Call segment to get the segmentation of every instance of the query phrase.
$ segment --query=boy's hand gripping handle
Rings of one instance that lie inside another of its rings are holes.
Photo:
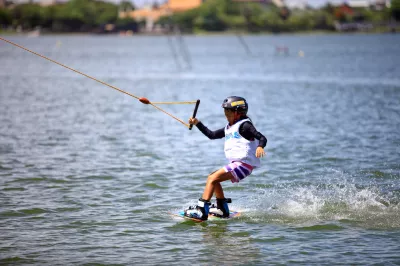
[[[196,102],[195,108],[193,114],[192,118],[195,118],[197,113],[197,112],[200,102],[199,98]],[[189,130],[191,130],[193,126],[193,124],[190,124],[189,126]]]

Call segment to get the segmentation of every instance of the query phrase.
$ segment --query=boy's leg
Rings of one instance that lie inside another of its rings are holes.
[[[224,194],[221,183],[215,183],[214,193],[216,198],[224,198]]]
[[[231,180],[233,177],[232,173],[228,172],[225,172],[225,168],[221,168],[208,176],[205,189],[202,198],[203,200],[210,201],[215,191],[217,199],[218,198],[224,198],[223,196],[223,192],[222,187],[220,184],[220,182]],[[222,195],[222,197],[218,197]]]
[[[228,203],[231,203],[231,199],[225,197],[220,182],[230,179],[234,183],[239,182],[246,177],[252,173],[253,167],[244,163],[240,162],[232,162],[227,165],[215,173],[210,174],[207,184],[208,185],[209,181],[212,183],[213,179],[215,182],[213,190],[216,196],[216,206],[212,205],[209,210],[209,214],[225,218],[229,217],[230,213]],[[212,194],[207,193],[212,186],[206,186],[206,188],[203,197],[212,196]],[[224,171],[227,175],[222,175]]]
[[[217,196],[223,194],[222,187],[219,183],[224,181],[229,180],[233,177],[231,173],[226,173],[223,167],[222,168],[209,175],[207,180],[205,189],[202,198],[199,199],[197,205],[190,207],[184,211],[185,215],[186,216],[203,220],[208,220],[209,208],[211,204],[210,200],[214,192],[215,192]]]
[[[224,198],[224,194],[221,183],[217,182],[215,184],[214,193],[217,199],[218,198]],[[215,171],[209,174],[209,176],[210,176],[218,171],[218,170]]]

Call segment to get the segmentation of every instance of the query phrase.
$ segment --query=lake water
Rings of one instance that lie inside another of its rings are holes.
[[[151,106],[0,40],[0,265],[132,265],[305,265],[400,265],[400,35],[336,35],[302,36],[278,35],[274,36],[243,36],[244,43],[235,36],[186,36],[182,39],[162,36],[147,37],[91,36],[46,36],[42,37],[6,36],[2,37],[137,96],[154,101],[201,101],[197,117],[211,129],[222,128],[226,122],[220,103],[229,95],[241,95],[249,101],[249,114],[258,130],[268,138],[267,153],[260,168],[239,184],[223,183],[226,196],[232,198],[231,209],[243,211],[242,217],[227,221],[197,223],[174,218],[169,214],[195,203],[202,194],[207,175],[224,165],[223,140],[210,141],[195,128],[190,131],[180,123]],[[194,105],[159,105],[186,122],[193,112]],[[288,55],[278,51],[278,47],[288,47]]]

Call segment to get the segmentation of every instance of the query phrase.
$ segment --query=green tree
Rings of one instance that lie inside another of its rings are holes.
[[[241,30],[245,29],[247,24],[245,19],[243,15],[242,14],[242,9],[240,4],[236,2],[234,2],[230,0],[222,0],[216,2],[217,6],[216,8],[219,22],[222,26],[223,25],[224,30],[229,28],[237,30]]]
[[[167,24],[174,25],[179,25],[180,28],[185,31],[190,32],[193,30],[195,21],[197,15],[196,13],[198,9],[196,8],[197,9],[193,9],[186,12],[179,13],[166,19]]]
[[[265,24],[264,18],[263,15],[264,11],[261,6],[260,4],[248,3],[250,4],[243,5],[242,10],[242,15],[244,16],[246,23],[247,30],[251,32],[256,32],[260,31],[264,28]]]
[[[313,29],[318,30],[334,30],[334,21],[333,14],[330,12],[325,11],[324,9],[319,9],[321,10],[315,10],[313,13],[314,26]]]
[[[131,3],[133,2],[127,1],[121,1],[121,4],[120,2],[119,7],[120,11],[131,11],[135,10],[135,6]]]
[[[12,17],[11,13],[8,9],[0,8],[0,26],[8,26],[12,24]]]
[[[264,14],[264,26],[266,31],[277,33],[285,30],[285,26],[284,23],[279,14],[279,9],[277,8],[273,8],[269,10]]]
[[[12,10],[12,15],[14,19],[13,21],[16,26],[18,25],[23,27],[25,29],[31,29],[37,26],[40,26],[42,22],[41,11],[41,7],[37,4],[20,4],[22,5],[18,5],[13,9]]]
[[[108,2],[96,1],[94,7],[96,14],[96,19],[95,21],[96,25],[100,25],[108,23],[112,23],[118,20],[118,6]]]
[[[113,23],[117,21],[118,17],[118,6],[108,2],[89,0],[71,0],[65,5],[61,8],[57,10],[55,18],[57,29],[55,30],[68,31],[89,31],[101,25],[108,23]]]
[[[228,0],[210,0],[198,8],[198,12],[195,18],[194,23],[196,29],[210,31],[219,31],[226,30],[227,26],[224,20],[224,17],[226,13],[227,5]]]
[[[302,12],[292,15],[286,20],[287,30],[292,31],[308,31],[313,29],[315,25],[315,23],[313,17],[307,12]]]
[[[400,0],[392,0],[391,3],[391,11],[393,18],[397,20],[398,21],[400,21]]]
[[[333,15],[335,11],[335,7],[330,3],[328,2],[326,5],[321,8],[321,10],[331,15]]]

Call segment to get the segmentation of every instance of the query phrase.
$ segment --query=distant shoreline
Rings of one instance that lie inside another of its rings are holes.
[[[387,30],[361,31],[309,31],[287,32],[281,32],[277,33],[269,32],[257,32],[259,33],[243,32],[226,31],[222,32],[208,32],[186,33],[180,34],[183,36],[227,36],[232,35],[255,36],[263,36],[296,35],[343,35],[341,34],[353,35],[394,34],[399,33],[400,29],[395,29],[395,31],[391,31]],[[138,33],[127,36],[120,33],[111,33],[103,34],[87,32],[50,32],[40,33],[36,35],[31,35],[31,32],[2,31],[0,29],[0,35],[7,36],[23,36],[27,37],[54,36],[118,36],[128,38],[128,37],[143,36],[167,36],[167,33],[162,34],[160,33]]]

